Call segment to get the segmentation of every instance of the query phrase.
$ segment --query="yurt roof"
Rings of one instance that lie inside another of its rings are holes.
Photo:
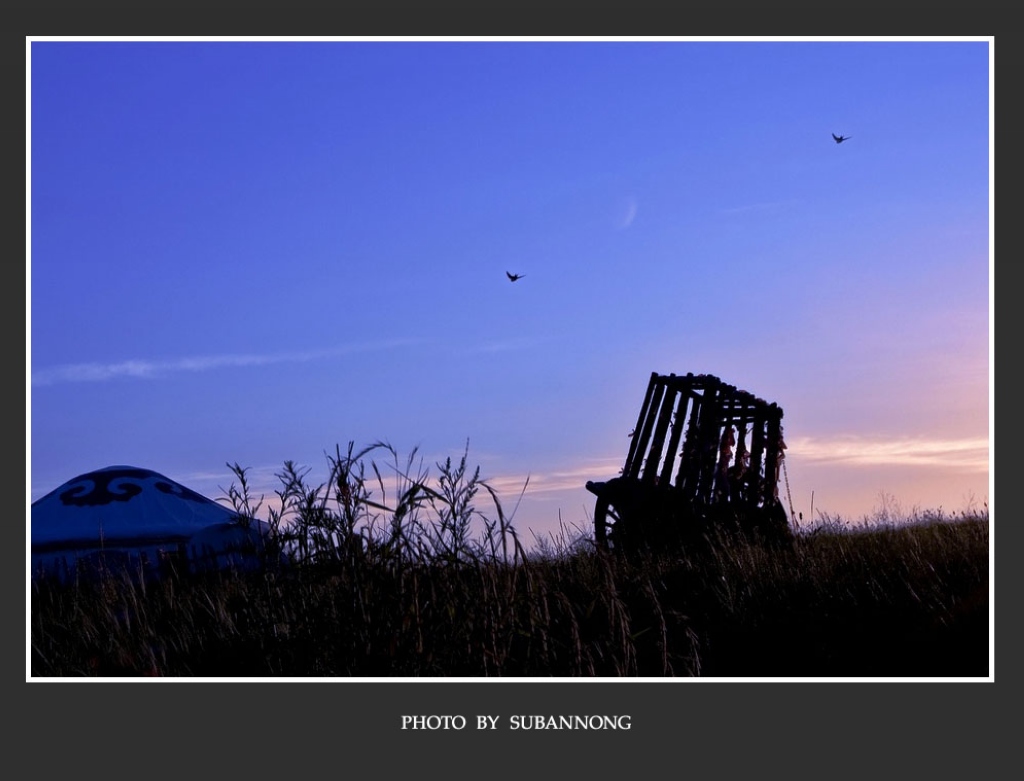
[[[230,523],[238,517],[232,510],[152,470],[124,465],[115,465],[80,475],[68,481],[33,503],[31,507],[31,534],[33,553],[50,549],[66,549],[78,546],[141,544],[189,539],[198,531],[216,524]]]

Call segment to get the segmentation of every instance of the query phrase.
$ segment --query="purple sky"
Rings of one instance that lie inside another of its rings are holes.
[[[991,500],[991,40],[780,41],[602,40],[497,41],[47,40],[30,42],[29,500],[81,473],[119,463],[156,470],[214,499],[233,481],[226,462],[248,466],[254,488],[270,497],[285,459],[310,468],[313,482],[326,478],[327,452],[386,439],[404,460],[415,448],[425,467],[467,453],[510,510],[530,478],[513,521],[527,541],[575,526],[589,531],[594,499],[582,486],[618,473],[651,371],[709,373],[783,407],[790,495],[797,512],[863,518],[885,504],[953,512]]]

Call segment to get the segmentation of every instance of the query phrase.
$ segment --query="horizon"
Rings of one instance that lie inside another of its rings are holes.
[[[820,514],[859,521],[880,509],[958,511],[992,503],[992,39],[644,40],[29,39],[29,64],[28,447],[30,504],[77,475],[119,463],[151,469],[217,501],[234,479],[227,463],[248,467],[254,494],[271,501],[283,463],[292,460],[320,484],[334,448],[389,442],[402,462],[415,452],[434,478],[438,461],[461,458],[496,490],[525,544],[573,526],[586,533],[594,504],[583,484],[618,474],[651,372],[710,374],[782,407],[787,452],[779,497],[809,524]]]

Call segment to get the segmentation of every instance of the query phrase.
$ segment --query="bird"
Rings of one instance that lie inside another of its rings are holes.
[[[851,137],[841,135],[837,136],[837,135],[833,133],[832,136],[836,143],[839,144],[846,140],[847,140]]]
[[[519,274],[513,274],[507,271],[505,271],[510,281],[514,282],[523,277],[525,275]]]

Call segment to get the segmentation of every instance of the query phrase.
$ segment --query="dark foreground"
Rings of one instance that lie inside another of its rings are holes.
[[[621,558],[581,545],[523,558],[500,553],[424,561],[390,556],[386,550],[338,548],[322,563],[257,572],[186,575],[171,572],[149,582],[118,576],[69,584],[35,583],[31,595],[31,677],[129,676],[252,677],[411,677],[432,676],[815,678],[882,677],[989,677],[989,524],[987,516],[880,527],[858,532],[824,526],[780,548],[740,539],[725,539],[697,548]]]

